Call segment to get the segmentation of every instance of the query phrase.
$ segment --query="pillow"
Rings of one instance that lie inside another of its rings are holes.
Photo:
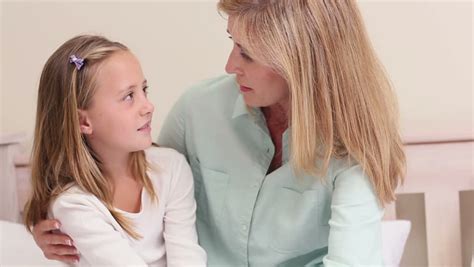
[[[68,266],[66,264],[56,261],[46,259],[41,250],[37,247],[31,234],[26,229],[24,225],[0,220],[0,266]]]
[[[393,220],[389,221],[382,221],[382,240],[384,265],[389,266],[399,266],[403,253],[404,249],[410,230],[411,226],[411,222],[406,220]]]

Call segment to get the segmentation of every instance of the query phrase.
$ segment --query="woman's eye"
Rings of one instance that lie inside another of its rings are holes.
[[[243,52],[240,52],[241,57],[246,60],[248,61],[252,61],[252,58]]]
[[[148,88],[150,87],[146,86],[143,88],[143,93],[144,91],[145,96],[147,96],[149,92]]]

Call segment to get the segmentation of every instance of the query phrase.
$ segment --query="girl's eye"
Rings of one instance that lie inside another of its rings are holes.
[[[123,100],[125,101],[129,101],[133,99],[133,92],[131,92],[125,96]]]

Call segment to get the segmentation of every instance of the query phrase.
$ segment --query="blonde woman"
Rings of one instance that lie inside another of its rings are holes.
[[[384,205],[394,200],[394,191],[404,175],[405,160],[397,124],[397,107],[395,97],[388,80],[371,46],[355,1],[349,0],[220,0],[218,5],[220,12],[228,16],[228,32],[234,44],[226,66],[227,75],[202,82],[182,96],[170,113],[159,137],[159,144],[177,149],[186,155],[194,174],[197,205],[197,228],[200,243],[208,253],[208,264],[218,266],[378,266],[382,264],[381,223]],[[37,239],[43,250],[54,257],[72,257],[66,253],[53,253],[55,245],[44,245],[56,237],[38,229]]]
[[[84,35],[73,38],[58,48],[48,60],[41,75],[38,97],[37,115],[32,162],[33,193],[25,208],[25,222],[28,229],[48,216],[61,221],[60,230],[71,237],[80,256],[79,266],[108,266],[129,265],[138,266],[195,265],[206,266],[206,254],[198,244],[195,226],[195,203],[191,171],[183,156],[171,149],[151,147],[150,126],[154,108],[147,98],[148,85],[137,59],[124,45],[101,37]]]

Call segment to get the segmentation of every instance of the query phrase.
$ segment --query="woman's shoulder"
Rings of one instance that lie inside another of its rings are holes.
[[[363,167],[358,161],[351,157],[332,159],[330,164],[329,171],[332,182],[334,188],[339,188],[339,195],[350,195],[353,197],[359,196],[360,200],[361,199],[368,196],[373,196],[375,199],[375,192],[371,181],[369,177],[365,171]]]
[[[348,156],[343,157],[332,157],[329,163],[328,172],[328,178],[334,183],[337,178],[345,175],[350,174],[350,176],[366,176],[360,163],[352,157]]]
[[[201,81],[188,88],[182,96],[182,100],[188,104],[193,103],[191,104],[197,105],[201,104],[206,105],[209,103],[217,104],[221,101],[225,101],[229,98],[235,98],[239,94],[238,85],[233,75],[221,75],[213,78]]]
[[[226,74],[227,75],[222,75],[208,79],[203,80],[199,82],[198,82],[189,88],[190,92],[205,94],[211,91],[219,90],[223,90],[228,88],[232,88],[237,86],[237,84],[234,76]]]

